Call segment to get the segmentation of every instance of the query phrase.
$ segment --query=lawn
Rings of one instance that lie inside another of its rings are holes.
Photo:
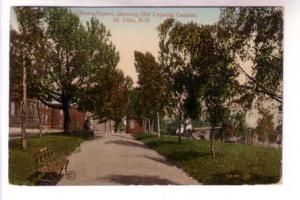
[[[222,142],[216,142],[215,146],[217,151],[215,159],[209,154],[209,143],[210,142],[190,139],[184,139],[179,145],[176,137],[162,136],[159,139],[156,135],[146,134],[139,134],[135,138],[143,142],[149,147],[154,149],[159,153],[164,156],[170,161],[187,172],[188,174],[196,179],[201,183],[209,185],[219,185],[228,184],[232,185],[247,184],[269,184],[279,182],[281,175],[281,150],[254,146],[250,145],[226,143]]]
[[[39,149],[43,147],[49,147],[54,151],[56,155],[70,155],[80,144],[84,139],[88,139],[86,133],[80,132],[74,132],[70,135],[62,134],[63,133],[55,134],[48,134],[42,137],[29,138],[27,142],[28,148],[26,151],[22,151],[21,139],[14,139],[9,141],[9,180],[11,184],[24,185],[34,185],[41,179],[42,175],[36,175],[36,158],[35,156]]]

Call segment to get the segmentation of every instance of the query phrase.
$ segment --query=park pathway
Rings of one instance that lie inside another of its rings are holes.
[[[97,134],[94,140],[83,142],[79,148],[70,156],[70,161],[68,169],[76,172],[76,179],[72,180],[67,180],[64,176],[58,183],[58,185],[170,185],[192,185],[199,184],[198,182],[190,177],[183,171],[177,167],[169,163],[160,155],[155,151],[148,148],[141,142],[134,139],[131,135],[122,133],[124,134]]]

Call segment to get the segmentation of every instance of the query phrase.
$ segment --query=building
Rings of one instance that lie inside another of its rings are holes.
[[[196,138],[200,139],[209,140],[210,140],[210,135],[212,128],[213,127],[194,127],[192,135]],[[220,133],[221,131],[221,127],[215,127],[214,129],[215,137],[216,139],[221,137]]]
[[[142,125],[136,118],[132,117],[128,117],[126,121],[126,133],[128,133],[135,134],[144,132],[144,129]]]
[[[97,119],[92,119],[90,123],[91,124],[90,127],[93,131],[100,133],[114,133],[115,129],[115,121],[111,120],[109,120],[103,121],[103,122]]]
[[[40,102],[36,99],[27,99],[27,120],[26,127],[29,129],[39,129],[41,124],[41,127],[44,132],[61,131],[63,130],[63,119],[64,121],[63,112],[61,109],[56,109],[45,105]],[[9,114],[9,122],[10,132],[19,133],[21,125],[22,119],[22,101],[18,98],[10,97]],[[71,105],[69,110],[70,116],[70,130],[75,131],[82,130],[85,119],[84,113],[80,112],[74,107]],[[57,102],[52,104],[58,104]]]

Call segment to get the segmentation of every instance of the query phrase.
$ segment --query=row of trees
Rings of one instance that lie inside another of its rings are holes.
[[[110,33],[102,23],[92,17],[85,25],[80,22],[79,18],[66,8],[14,8],[18,23],[18,27],[11,27],[11,74],[11,87],[23,94],[23,127],[22,136],[25,148],[26,108],[27,92],[30,97],[35,97],[48,106],[63,110],[64,116],[64,130],[68,133],[70,124],[69,105],[75,105],[83,111],[91,111],[102,120],[113,119],[118,124],[127,113],[140,119],[149,132],[153,132],[155,123],[160,136],[160,121],[166,114],[176,119],[178,130],[189,118],[194,119],[205,116],[213,128],[220,125],[224,127],[233,123],[238,125],[245,113],[255,105],[268,100],[276,101],[280,112],[282,107],[282,39],[283,35],[282,10],[278,8],[230,8],[222,9],[220,17],[217,23],[210,25],[201,25],[191,22],[186,24],[170,19],[165,20],[158,28],[160,49],[158,61],[149,53],[134,52],[136,70],[138,74],[138,87],[132,89],[132,80],[116,68],[119,61],[119,55],[115,47],[110,40]],[[215,155],[214,144],[214,130],[211,134],[211,153]],[[57,105],[50,104],[54,100],[61,104]],[[246,62],[248,69],[244,68]]]
[[[70,118],[69,109],[70,105],[78,106],[81,111],[93,111],[100,119],[114,119],[118,124],[125,114],[130,89],[132,85],[132,80],[116,68],[119,61],[119,54],[110,40],[110,33],[103,24],[94,18],[84,24],[80,22],[79,17],[74,14],[67,8],[39,8],[19,7],[14,9],[18,23],[18,27],[11,27],[11,38],[10,65],[11,67],[10,78],[11,87],[23,93],[22,108],[23,113],[22,126],[22,133],[23,147],[26,148],[26,101],[27,95],[38,99],[47,106],[63,110],[64,120],[64,129],[65,133],[69,133]],[[59,102],[61,104],[52,104],[51,101]]]
[[[161,66],[156,62],[154,57],[151,53],[147,52],[144,55],[142,52],[134,51],[135,67],[138,74],[138,86],[132,91],[130,100],[130,115],[135,117],[142,122],[144,129],[150,132],[154,132],[154,125],[156,121],[157,127],[157,132],[160,137],[160,119],[165,116],[167,112],[166,108],[168,108],[169,100],[166,85]]]
[[[195,119],[205,115],[212,126],[211,137],[211,153],[215,155],[214,144],[214,127],[234,124],[238,127],[248,110],[252,109],[254,105],[263,106],[262,102],[273,101],[277,103],[280,113],[282,106],[282,43],[283,33],[282,10],[278,8],[224,8],[221,12],[218,22],[212,25],[201,25],[191,22],[186,24],[172,19],[166,19],[158,28],[160,53],[158,64],[150,53],[135,52],[135,64],[138,74],[139,86],[136,91],[140,95],[136,113],[142,118],[150,121],[155,119],[155,113],[162,115],[169,113],[175,117],[179,128],[188,118]],[[179,133],[179,143],[181,138]]]

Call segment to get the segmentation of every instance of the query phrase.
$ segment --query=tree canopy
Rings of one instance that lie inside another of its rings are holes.
[[[246,80],[241,86],[247,91],[248,99],[253,100],[257,97],[261,99],[272,99],[282,105],[282,94],[283,84],[282,80],[283,76],[283,13],[281,8],[269,7],[252,8],[246,7],[242,7],[240,8],[225,8],[221,10],[220,18],[217,24],[217,36],[221,44],[228,50],[228,54],[234,59],[234,65],[242,73]],[[250,66],[248,70],[241,66],[246,63]]]
[[[19,10],[16,9],[19,24],[22,25],[23,21],[29,21],[32,17],[37,31],[31,31],[28,35],[29,38],[36,38],[38,34],[40,40],[35,43],[45,51],[38,51],[40,48],[32,48],[36,51],[24,51],[25,56],[32,59],[28,66],[33,72],[29,81],[29,88],[31,93],[45,104],[51,107],[62,109],[64,113],[64,131],[68,132],[70,123],[69,108],[71,104],[76,103],[81,92],[89,87],[97,79],[96,75],[105,68],[115,68],[119,60],[119,55],[111,41],[109,40],[110,34],[106,27],[93,17],[92,19],[84,25],[80,22],[79,17],[74,14],[67,8],[46,8],[41,10],[42,13],[40,19],[32,14],[36,12],[37,8],[23,8]],[[21,39],[13,42],[26,42],[24,36]],[[49,102],[53,101],[60,102],[60,105],[54,105]],[[23,12],[30,12],[30,15],[22,15]],[[18,68],[17,62],[15,67]]]

